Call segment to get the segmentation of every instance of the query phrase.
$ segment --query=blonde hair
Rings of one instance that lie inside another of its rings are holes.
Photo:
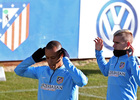
[[[133,41],[133,35],[131,31],[127,29],[121,29],[123,30],[119,30],[114,33],[114,37],[117,36],[121,36],[121,39],[126,42],[128,41],[132,43]]]

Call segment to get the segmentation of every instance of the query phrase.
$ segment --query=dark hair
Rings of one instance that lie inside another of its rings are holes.
[[[61,42],[56,41],[51,41],[46,45],[46,49],[53,49],[55,46],[59,51],[62,47],[63,46],[59,43]]]

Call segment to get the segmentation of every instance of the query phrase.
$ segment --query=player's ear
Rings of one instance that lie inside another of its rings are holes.
[[[60,57],[63,58],[64,54],[62,53]]]
[[[63,57],[63,53],[61,49],[57,51],[59,55],[59,58],[62,58]]]

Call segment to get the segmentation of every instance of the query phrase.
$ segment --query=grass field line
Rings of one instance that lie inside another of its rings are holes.
[[[22,92],[27,92],[34,91],[38,91],[38,89],[23,89],[21,90],[14,90],[4,91],[0,91],[0,94],[9,93]]]
[[[21,90],[14,90],[4,91],[0,91],[0,94],[11,93],[15,93],[18,92],[16,93],[21,92],[27,92],[38,91],[38,89],[23,89]],[[105,99],[105,97],[98,96],[90,94],[82,93],[79,92],[79,95],[91,97],[103,99]],[[102,86],[92,86],[82,87],[83,89],[86,88],[86,89],[89,88],[87,89],[95,88],[99,88],[108,87],[104,85]]]
[[[101,85],[103,86],[86,86],[81,88],[85,88],[88,89],[95,88],[103,88],[108,86],[104,85]]]
[[[0,91],[0,94],[4,93],[8,93],[19,92],[23,92],[34,91],[38,91],[38,89],[24,89],[20,90],[14,90],[4,91]],[[101,85],[103,86],[89,86],[81,87],[79,88],[88,89],[95,88],[99,88],[108,87],[105,85]]]
[[[1,91],[0,94],[10,93],[23,92],[36,91],[38,91],[38,89],[26,89],[22,90],[17,90],[5,91]],[[90,97],[98,98],[102,99],[106,99],[106,97],[103,97],[89,94],[83,93],[79,93],[79,95]]]
[[[4,91],[0,91],[0,94],[10,93],[23,92],[27,92],[38,91],[38,89],[26,89],[22,90],[16,90]],[[90,97],[98,98],[103,99],[107,99],[104,97],[98,96],[89,94],[81,93],[78,94],[80,95]]]
[[[106,99],[106,97],[98,96],[90,94],[83,93],[79,93],[79,95],[91,97],[102,99]]]

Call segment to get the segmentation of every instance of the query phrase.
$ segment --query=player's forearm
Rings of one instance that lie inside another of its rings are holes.
[[[107,63],[105,59],[102,55],[102,52],[104,51],[101,51],[95,50],[96,54],[96,57],[98,65],[100,69],[104,76],[108,76],[108,71],[107,73],[106,67]]]
[[[136,81],[139,86],[140,86],[140,70],[139,66],[136,61],[136,58],[134,56],[130,56],[132,57],[129,57],[128,61],[129,59],[129,63],[131,68],[132,75],[133,74]]]
[[[26,59],[19,64],[14,70],[16,74],[20,76],[24,76],[24,72],[28,69],[28,67],[35,63],[33,59],[31,58],[33,57],[30,57]]]
[[[73,78],[74,83],[81,87],[87,84],[88,80],[88,79],[81,70],[77,69],[66,56],[65,58],[64,56],[63,61],[63,62],[66,68],[69,72],[71,74],[72,80]]]

